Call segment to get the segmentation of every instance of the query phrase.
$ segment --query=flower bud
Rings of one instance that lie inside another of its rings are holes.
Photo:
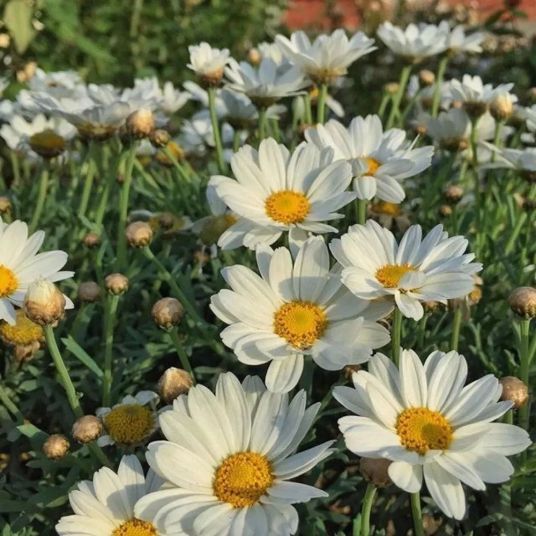
[[[529,397],[528,386],[520,379],[513,376],[508,376],[500,379],[500,383],[502,386],[501,400],[513,402],[513,408],[518,409],[526,404]]]
[[[171,404],[178,396],[188,393],[189,389],[193,386],[193,380],[191,375],[187,371],[173,367],[170,367],[163,373],[158,382],[158,387],[160,396],[167,404]]]
[[[138,139],[149,137],[155,128],[155,120],[153,112],[148,109],[142,108],[130,114],[126,121],[126,127],[128,134]]]
[[[388,473],[388,469],[392,461],[381,458],[369,458],[365,457],[360,459],[359,469],[364,479],[378,487],[384,487],[390,484],[391,480]]]
[[[168,330],[180,323],[184,315],[184,309],[181,303],[176,298],[167,297],[159,300],[155,303],[152,309],[152,316],[154,321],[158,327]]]
[[[130,246],[138,248],[142,248],[148,246],[151,242],[153,238],[153,231],[149,223],[140,221],[136,221],[128,225],[126,229],[126,237],[128,242]]]
[[[88,303],[92,303],[100,299],[101,293],[101,289],[98,283],[91,281],[81,283],[78,289],[78,298],[83,302]]]
[[[491,114],[495,119],[500,121],[504,121],[508,119],[512,116],[514,108],[512,98],[510,94],[506,92],[498,94],[494,97],[490,103],[489,109]]]
[[[423,86],[432,86],[435,82],[435,75],[432,71],[425,69],[423,69],[419,71],[419,80]]]
[[[536,317],[536,288],[530,287],[519,287],[511,293],[508,299],[509,304],[514,313],[523,318],[528,319]]]
[[[101,243],[101,238],[96,233],[93,232],[87,233],[83,239],[83,244],[88,248],[94,248],[98,247]]]
[[[445,217],[452,215],[453,210],[451,206],[449,205],[441,205],[439,208],[439,212],[440,216]]]
[[[12,209],[12,205],[11,201],[8,197],[4,196],[0,196],[0,215],[8,214],[10,213]]]
[[[389,82],[391,83],[386,83],[383,88],[385,92],[386,93],[393,96],[398,92],[400,85],[396,82]]]
[[[105,286],[109,293],[113,295],[119,295],[124,294],[128,290],[129,286],[129,281],[127,277],[122,274],[118,273],[113,273],[106,276],[105,281]]]
[[[251,48],[248,52],[248,60],[251,64],[256,65],[260,64],[262,60],[262,55],[260,51],[256,48]]]
[[[72,429],[72,435],[75,440],[83,444],[91,442],[97,439],[102,434],[103,428],[102,421],[97,417],[93,415],[86,415],[77,419],[74,423]]]
[[[60,434],[51,434],[46,440],[42,446],[42,450],[47,458],[55,460],[63,458],[67,454],[70,445],[68,439],[64,435]]]
[[[166,230],[167,230],[171,229],[174,225],[176,221],[175,217],[172,213],[168,212],[162,212],[158,217],[158,222],[161,227]]]
[[[33,322],[42,326],[56,326],[59,321],[64,315],[66,302],[65,297],[57,287],[50,281],[43,279],[39,279],[30,284],[26,293],[24,300],[24,311],[29,319]]]
[[[170,134],[166,130],[162,129],[156,129],[151,133],[150,140],[152,145],[157,148],[165,147],[169,143],[170,139]]]
[[[451,184],[445,188],[444,192],[444,196],[447,201],[452,204],[457,204],[462,198],[464,194],[464,189],[460,186],[455,184]]]

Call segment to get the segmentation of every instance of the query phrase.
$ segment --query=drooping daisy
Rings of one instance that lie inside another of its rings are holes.
[[[174,401],[172,410],[163,412],[160,417],[160,426],[167,440],[154,442],[148,446],[147,459],[152,469],[171,484],[164,489],[146,496],[136,504],[135,513],[140,519],[151,513],[165,531],[192,536],[230,536],[250,534],[261,536],[287,536],[297,531],[299,517],[293,505],[328,495],[318,488],[289,480],[305,473],[330,455],[330,447],[333,442],[329,441],[296,454],[296,450],[308,431],[321,405],[316,404],[306,409],[306,397],[304,391],[299,392],[291,401],[286,394],[269,393],[258,377],[248,377],[242,385],[232,373],[226,373],[219,376],[215,394],[199,384]]]
[[[469,242],[461,236],[448,237],[441,224],[437,225],[423,239],[421,227],[417,225],[412,226],[407,230],[399,245],[392,233],[372,220],[368,220],[365,225],[353,225],[344,236],[331,242],[330,249],[337,260],[344,268],[342,272],[342,282],[359,298],[370,300],[388,296],[393,300],[404,316],[419,320],[423,314],[423,308],[420,302],[427,301],[438,301],[443,303],[448,299],[458,298],[467,295],[473,288],[473,275],[482,268],[481,264],[471,262],[474,258],[474,254],[464,253]]]
[[[423,477],[429,492],[438,506],[447,516],[461,519],[464,515],[466,507],[462,483],[478,490],[485,490],[485,483],[499,483],[508,480],[515,469],[506,457],[524,451],[531,443],[528,433],[519,427],[508,424],[491,422],[501,416],[512,407],[512,401],[499,402],[502,390],[500,383],[494,376],[488,375],[464,387],[467,376],[467,364],[464,357],[453,351],[446,354],[438,351],[431,353],[424,364],[412,350],[402,350],[399,370],[385,355],[377,354],[369,361],[369,372],[359,371],[353,375],[354,387],[335,387],[334,397],[345,407],[359,416],[349,416],[339,419],[339,427],[344,435],[347,448],[358,455],[392,460],[388,470],[390,478],[400,488],[410,493],[418,492],[422,488]]]
[[[164,482],[150,469],[146,478],[140,462],[135,455],[122,456],[117,473],[106,467],[102,468],[95,473],[92,481],[83,481],[78,483],[78,488],[69,493],[69,500],[74,514],[61,517],[55,528],[58,534],[63,536],[164,536],[164,532],[157,527],[151,515],[135,516],[134,507],[138,500],[150,493],[159,490]]]
[[[306,139],[321,149],[328,147],[334,149],[334,160],[345,159],[352,167],[352,173],[354,177],[354,188],[359,199],[371,199],[376,196],[382,200],[398,204],[406,197],[400,181],[418,174],[431,165],[433,146],[427,146],[414,149],[406,139],[406,132],[400,129],[391,129],[384,132],[380,118],[376,115],[354,118],[347,129],[335,119],[306,130],[305,135]]]
[[[294,260],[288,249],[263,247],[257,248],[257,261],[261,277],[241,264],[224,268],[221,274],[233,290],[223,290],[211,298],[211,309],[222,320],[230,325],[221,334],[223,342],[233,350],[241,362],[250,365],[270,363],[266,377],[266,384],[269,390],[276,392],[289,392],[298,382],[302,374],[305,356],[310,355],[317,365],[328,370],[338,370],[349,364],[358,364],[367,360],[374,350],[389,342],[389,331],[375,322],[390,311],[389,303],[369,306],[369,302],[356,298],[341,285],[339,266],[330,271],[329,251],[321,237],[311,237],[302,245]]]
[[[231,165],[236,180],[226,177],[216,187],[216,193],[240,219],[221,236],[218,245],[226,250],[241,245],[254,249],[260,244],[272,244],[285,232],[289,232],[292,240],[304,237],[307,232],[318,234],[337,231],[336,227],[323,223],[343,217],[335,212],[356,198],[356,194],[346,191],[351,181],[351,168],[345,161],[332,162],[332,150],[328,148],[321,151],[311,144],[301,143],[291,155],[287,148],[270,138],[262,141],[258,151],[247,144],[232,156]]]
[[[190,63],[186,66],[195,72],[200,78],[203,83],[209,85],[218,85],[223,76],[225,67],[230,62],[230,53],[228,49],[221,49],[213,48],[207,42],[202,42],[198,45],[193,45],[188,47],[190,58]]]
[[[134,396],[128,395],[111,408],[103,407],[97,409],[96,414],[102,420],[105,433],[97,440],[99,446],[118,444],[124,447],[132,447],[143,443],[148,440],[158,427],[156,407],[158,400],[158,395],[151,391],[141,391]]]
[[[21,308],[29,285],[40,278],[53,282],[61,281],[72,277],[74,272],[61,270],[67,261],[67,253],[60,251],[51,251],[43,253],[37,253],[43,242],[45,235],[44,231],[38,231],[28,237],[28,228],[26,223],[18,220],[10,224],[5,223],[0,219],[0,320],[4,320],[12,325],[16,325],[16,312],[15,307]],[[66,310],[74,307],[73,302],[66,296]]]
[[[276,42],[287,57],[314,81],[320,83],[329,83],[346,74],[349,66],[359,58],[374,51],[377,47],[373,46],[374,41],[362,32],[357,32],[349,40],[344,30],[339,29],[328,35],[320,35],[312,42],[303,31],[293,32],[290,38],[280,35],[276,35]]]
[[[496,153],[497,158],[491,165],[494,167],[503,167],[518,170],[529,182],[536,183],[536,148],[515,149],[505,148],[500,148],[490,145],[490,148]]]

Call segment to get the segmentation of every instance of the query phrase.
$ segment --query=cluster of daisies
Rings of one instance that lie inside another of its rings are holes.
[[[515,113],[525,122],[524,143],[534,144],[536,109],[519,107],[510,83],[494,87],[466,74],[461,80],[426,80],[411,76],[411,68],[428,57],[441,55],[443,66],[455,54],[479,53],[483,35],[446,24],[397,27],[385,22],[376,33],[385,46],[408,62],[396,88],[385,95],[388,116],[355,117],[347,124],[325,115],[344,116],[341,105],[328,93],[346,75],[351,63],[376,50],[375,41],[360,32],[349,38],[341,29],[311,41],[302,31],[259,46],[245,63],[205,43],[190,47],[190,68],[200,83],[187,82],[183,91],[153,79],[137,80],[133,88],[87,85],[74,73],[37,73],[15,102],[1,101],[2,136],[10,147],[34,158],[60,155],[74,136],[100,142],[122,134],[129,117],[145,110],[159,129],[189,100],[201,103],[203,109],[184,122],[176,139],[140,144],[139,152],[175,143],[177,160],[190,151],[216,151],[220,174],[212,176],[206,189],[212,215],[194,223],[193,230],[203,237],[208,225],[219,226],[209,245],[226,250],[241,248],[255,252],[256,268],[235,264],[221,270],[227,287],[211,297],[210,309],[225,325],[220,338],[241,363],[253,367],[267,365],[265,377],[247,376],[241,383],[233,373],[220,374],[214,392],[198,384],[158,411],[156,394],[144,391],[96,412],[103,429],[97,443],[132,449],[147,442],[157,429],[163,438],[146,446],[147,474],[136,455],[124,455],[116,472],[106,466],[68,495],[74,514],[62,517],[56,528],[60,535],[150,536],[155,535],[288,535],[297,533],[299,520],[294,504],[327,497],[324,491],[296,480],[332,454],[333,440],[300,450],[321,408],[319,403],[308,406],[305,389],[292,394],[308,366],[332,371],[367,364],[352,375],[353,387],[336,386],[332,396],[351,413],[337,421],[348,450],[359,456],[387,461],[389,479],[402,490],[415,495],[425,485],[438,508],[447,516],[462,520],[467,507],[462,484],[481,491],[487,483],[506,482],[515,470],[507,457],[527,449],[531,439],[523,428],[497,421],[513,406],[501,398],[502,386],[491,374],[466,385],[468,373],[466,358],[454,351],[422,356],[394,345],[391,357],[375,352],[389,343],[403,317],[418,322],[423,316],[423,303],[462,299],[472,292],[480,266],[463,236],[449,236],[439,224],[424,234],[420,225],[408,226],[399,241],[389,229],[366,217],[369,201],[397,205],[406,198],[404,183],[430,167],[435,153],[452,152],[461,170],[464,162],[516,168],[533,177],[536,170],[536,148],[504,149],[500,141],[512,134],[505,122]],[[28,285],[38,277],[57,282],[73,274],[60,271],[67,258],[62,252],[36,254],[44,238],[40,231],[28,238],[26,224],[17,222],[0,227],[0,318],[15,325]],[[295,123],[302,125],[305,141],[291,147],[280,142],[279,118],[289,110],[279,102],[292,97]],[[402,98],[413,103],[408,119],[417,133],[413,139],[402,128]],[[351,215],[356,206],[359,223],[341,228],[337,223]],[[258,144],[251,133],[258,130]]]

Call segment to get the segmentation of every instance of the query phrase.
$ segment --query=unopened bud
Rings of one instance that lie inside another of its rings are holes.
[[[83,244],[88,248],[94,248],[98,247],[101,243],[101,238],[96,233],[92,232],[91,232],[87,234],[86,234],[83,239]]]
[[[262,60],[262,56],[261,52],[257,49],[255,48],[251,48],[248,52],[248,60],[251,64],[256,65],[260,64],[261,60]]]
[[[100,297],[101,293],[101,289],[98,283],[91,281],[81,283],[78,289],[78,298],[83,302],[87,303],[91,303],[97,301]]]
[[[70,445],[68,439],[64,435],[60,434],[51,434],[44,443],[42,447],[43,452],[47,458],[55,460],[63,458],[67,454]]]
[[[160,214],[158,218],[158,222],[163,229],[168,230],[172,228],[175,223],[176,219],[174,215],[172,213],[168,212],[164,212]]]
[[[72,435],[75,440],[83,444],[91,442],[97,439],[102,434],[103,426],[101,419],[93,415],[86,415],[77,419],[74,423],[72,429]]]
[[[29,285],[24,301],[24,311],[29,319],[33,322],[42,326],[55,326],[64,315],[66,302],[65,297],[57,287],[50,281],[43,279],[39,279]]]
[[[155,128],[155,121],[153,111],[143,108],[136,111],[129,115],[126,121],[127,132],[132,136],[139,139],[149,137]]]
[[[422,85],[426,86],[430,86],[434,84],[435,82],[435,75],[432,71],[425,69],[423,69],[419,71],[419,79]]]
[[[137,221],[137,222],[130,223],[126,229],[126,237],[128,242],[130,246],[138,248],[142,248],[148,246],[151,242],[153,238],[153,231],[151,227],[148,222]]]
[[[527,385],[519,378],[512,376],[508,376],[500,379],[500,383],[502,388],[501,400],[513,402],[513,408],[518,409],[527,403],[529,394]]]
[[[509,304],[514,313],[523,318],[528,319],[534,318],[536,315],[536,288],[530,287],[519,287],[511,293],[508,299]]]
[[[178,325],[181,321],[184,315],[184,309],[180,302],[176,298],[167,297],[159,300],[155,303],[152,309],[152,317],[157,326],[163,329],[170,329]]]
[[[173,367],[170,367],[163,373],[158,382],[158,387],[160,396],[168,405],[180,395],[188,393],[189,389],[193,386],[193,380],[191,375],[187,371]]]
[[[359,469],[364,479],[378,487],[384,487],[390,484],[391,480],[388,473],[388,469],[392,461],[381,458],[369,458],[363,457],[360,461]]]
[[[124,294],[128,290],[129,286],[129,281],[127,277],[122,274],[118,273],[113,273],[106,276],[105,281],[105,286],[109,293],[113,295],[119,295]]]
[[[464,194],[464,191],[462,187],[458,185],[453,184],[446,187],[444,191],[444,196],[447,201],[452,204],[457,204],[462,198]]]
[[[0,213],[1,215],[8,214],[10,213],[12,209],[12,205],[11,201],[8,197],[4,196],[0,196]]]
[[[440,216],[445,217],[451,216],[453,211],[451,206],[449,205],[441,205],[439,208],[439,212]]]
[[[400,86],[397,82],[389,82],[391,83],[386,83],[383,88],[386,94],[394,96],[399,90]]]
[[[152,145],[157,148],[165,147],[169,143],[170,139],[170,134],[166,130],[160,129],[156,129],[151,133],[150,140]]]
[[[489,109],[491,114],[496,120],[503,121],[509,119],[512,115],[514,108],[512,98],[509,93],[502,93],[494,97],[490,103]]]

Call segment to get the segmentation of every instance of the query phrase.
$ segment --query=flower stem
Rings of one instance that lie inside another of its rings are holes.
[[[441,87],[443,83],[444,77],[445,72],[449,61],[449,56],[447,53],[440,61],[437,72],[433,96],[432,111],[432,117],[436,117],[438,114],[440,102],[441,92]]]
[[[326,102],[328,94],[328,84],[324,83],[320,85],[318,98],[317,105],[317,123],[323,124],[325,121],[325,116]]]
[[[452,326],[451,339],[450,350],[458,351],[459,343],[459,338],[462,320],[462,308],[460,305],[456,305],[454,312],[454,316]]]
[[[366,490],[362,503],[361,518],[361,527],[360,536],[369,536],[370,532],[370,516],[377,490],[376,486],[369,483]]]
[[[402,68],[399,83],[399,87],[397,93],[394,95],[392,104],[388,118],[387,123],[385,128],[388,129],[392,127],[396,118],[398,115],[401,102],[407,85],[411,71],[412,65],[407,65]]]
[[[194,384],[194,386],[196,382],[195,375],[188,356],[184,347],[179,338],[178,333],[176,329],[169,330],[169,335],[177,353],[183,369],[187,371],[191,376]]]
[[[87,167],[85,179],[82,194],[79,205],[78,212],[78,217],[81,218],[85,216],[87,210],[92,189],[95,175],[96,171],[96,166],[93,160],[94,154],[94,146],[90,141],[87,151],[88,151],[87,162]]]
[[[366,200],[358,199],[357,202],[357,223],[360,224],[365,224],[366,220],[367,208],[368,201]]]
[[[35,231],[37,227],[44,207],[47,194],[49,178],[49,170],[47,164],[48,163],[44,163],[40,178],[38,196],[37,200],[30,225],[30,230],[31,232]]]
[[[470,138],[474,179],[475,210],[476,215],[475,219],[476,237],[476,248],[477,254],[480,250],[481,222],[481,202],[480,181],[478,169],[478,147],[477,130],[478,118],[472,121]]]
[[[259,141],[261,141],[267,137],[266,135],[267,125],[267,120],[266,113],[267,115],[267,110],[264,106],[259,109],[259,127],[258,131],[259,137]]]
[[[530,354],[531,354],[529,346],[530,332],[530,319],[524,319],[520,321],[520,337],[519,352],[520,364],[518,373],[521,380],[528,386],[530,386]],[[528,431],[530,417],[530,400],[522,406],[519,411],[519,425]]]
[[[208,87],[209,109],[215,145],[216,149],[218,166],[220,173],[226,173],[226,164],[224,158],[220,129],[217,115],[216,104],[216,87]]]
[[[415,536],[425,536],[423,526],[421,507],[420,497],[420,493],[416,492],[411,494],[411,507],[414,526],[414,532]]]
[[[102,406],[109,406],[111,401],[111,391],[113,376],[113,363],[112,355],[114,335],[114,326],[117,310],[119,300],[119,296],[115,295],[108,295],[106,301],[105,307],[104,324],[105,347],[104,352],[104,365],[102,389]]]
[[[395,307],[393,319],[392,330],[392,357],[394,362],[397,366],[399,365],[400,351],[401,338],[402,322],[402,314],[399,309]]]

